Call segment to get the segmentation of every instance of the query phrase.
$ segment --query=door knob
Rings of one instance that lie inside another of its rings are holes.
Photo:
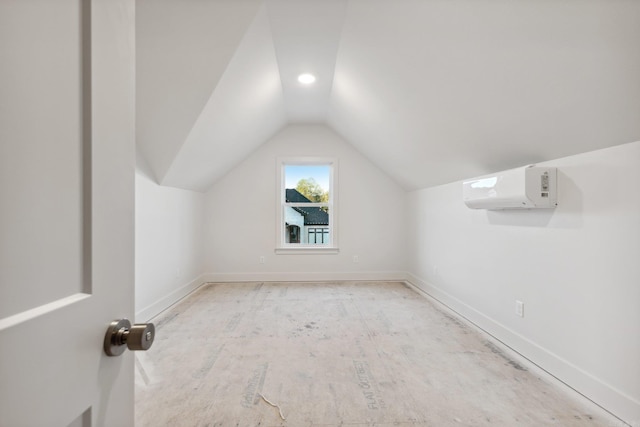
[[[104,341],[104,351],[109,356],[118,356],[122,354],[126,347],[133,351],[142,350],[148,350],[151,346],[155,337],[155,328],[153,323],[135,324],[132,326],[128,319],[122,319],[111,322],[107,330]]]

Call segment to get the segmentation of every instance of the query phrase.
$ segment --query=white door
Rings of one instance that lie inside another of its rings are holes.
[[[122,357],[107,357],[103,352],[103,341],[107,326],[114,318],[133,318],[134,198],[134,2],[130,0],[0,0],[0,427],[101,426],[133,426],[133,356],[128,350]]]

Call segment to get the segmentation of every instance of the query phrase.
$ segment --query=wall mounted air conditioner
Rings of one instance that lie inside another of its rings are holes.
[[[527,166],[470,179],[463,182],[463,199],[468,208],[494,210],[509,209],[553,208],[557,206],[557,197],[556,186],[557,172],[556,168],[544,167],[538,167],[534,165]]]

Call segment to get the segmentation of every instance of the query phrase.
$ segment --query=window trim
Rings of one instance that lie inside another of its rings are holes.
[[[338,241],[338,210],[337,206],[338,194],[338,159],[330,157],[277,157],[277,201],[276,206],[277,212],[276,217],[277,221],[276,228],[276,246],[274,252],[277,254],[335,254],[339,252]],[[286,202],[285,167],[289,165],[330,166],[329,202],[325,203],[305,203],[304,206],[313,207],[327,206],[329,210],[329,235],[330,243],[326,245],[292,244],[286,243],[286,227],[284,223],[285,218],[284,214],[286,206],[292,206]]]

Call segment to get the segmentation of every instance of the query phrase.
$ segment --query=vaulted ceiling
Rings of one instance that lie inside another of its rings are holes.
[[[513,167],[640,140],[640,1],[624,0],[136,0],[137,97],[137,139],[139,150],[161,185],[204,191],[281,129],[292,123],[325,123],[406,189],[427,187]],[[296,77],[306,71],[318,77],[314,85],[302,86]]]

